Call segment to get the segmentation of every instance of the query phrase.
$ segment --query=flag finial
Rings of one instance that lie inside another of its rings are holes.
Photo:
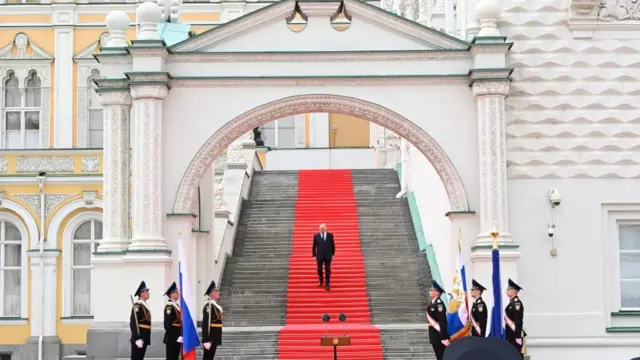
[[[178,236],[181,236],[182,234],[182,230],[180,230],[182,229],[178,230]]]
[[[493,227],[490,233],[493,239],[493,248],[496,249],[498,248],[498,241],[497,239],[500,233],[496,226],[493,226]]]

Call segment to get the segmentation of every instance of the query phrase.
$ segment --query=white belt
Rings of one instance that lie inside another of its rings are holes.
[[[435,328],[439,333],[440,331],[440,327],[438,323],[432,318],[431,317],[427,311],[427,319],[430,325]]]

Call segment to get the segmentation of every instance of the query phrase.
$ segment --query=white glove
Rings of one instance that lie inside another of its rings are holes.
[[[143,346],[143,340],[141,339],[138,340],[134,343],[136,344],[138,348],[142,348]]]
[[[517,338],[516,341],[516,342],[518,345],[522,345],[522,340],[521,338]]]
[[[441,343],[446,346],[449,346],[450,343],[449,340],[442,340]]]
[[[204,343],[203,345],[206,350],[209,350],[211,347],[211,342],[206,342],[208,343]]]
[[[182,343],[183,342],[183,338],[181,335],[177,340],[178,343]]]

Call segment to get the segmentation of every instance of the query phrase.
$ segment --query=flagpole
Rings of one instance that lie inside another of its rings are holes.
[[[180,359],[184,360],[184,357],[183,344],[180,344]],[[182,233],[182,229],[178,229],[178,246],[181,246],[180,241]],[[178,275],[178,280],[180,288],[180,295],[182,298],[182,284],[180,281],[180,276]],[[181,327],[181,335],[183,338],[183,342],[184,340],[184,327]],[[184,322],[182,318],[180,323],[184,324]],[[180,264],[178,261],[178,265],[180,266]],[[179,268],[178,270],[178,274],[179,274]],[[182,313],[181,311],[181,315],[182,317]]]
[[[493,239],[493,249],[498,249],[498,240],[497,240],[500,233],[496,226],[493,226],[493,227],[490,233]]]

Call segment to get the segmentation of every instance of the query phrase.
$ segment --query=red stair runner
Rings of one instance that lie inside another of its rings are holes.
[[[371,324],[366,288],[364,259],[360,248],[358,215],[350,170],[308,170],[299,172],[297,198],[288,284],[286,325],[279,333],[278,351],[280,360],[299,359],[333,359],[333,347],[320,347],[320,337],[324,335],[351,335],[352,346],[338,348],[338,359],[343,360],[383,360],[383,354],[379,330]],[[317,265],[312,256],[312,235],[317,232],[320,223],[327,223],[327,231],[334,234],[337,251],[332,262],[331,291],[318,286]],[[338,320],[338,315],[341,311],[348,316],[343,330]],[[332,317],[327,331],[321,318],[326,312]]]

